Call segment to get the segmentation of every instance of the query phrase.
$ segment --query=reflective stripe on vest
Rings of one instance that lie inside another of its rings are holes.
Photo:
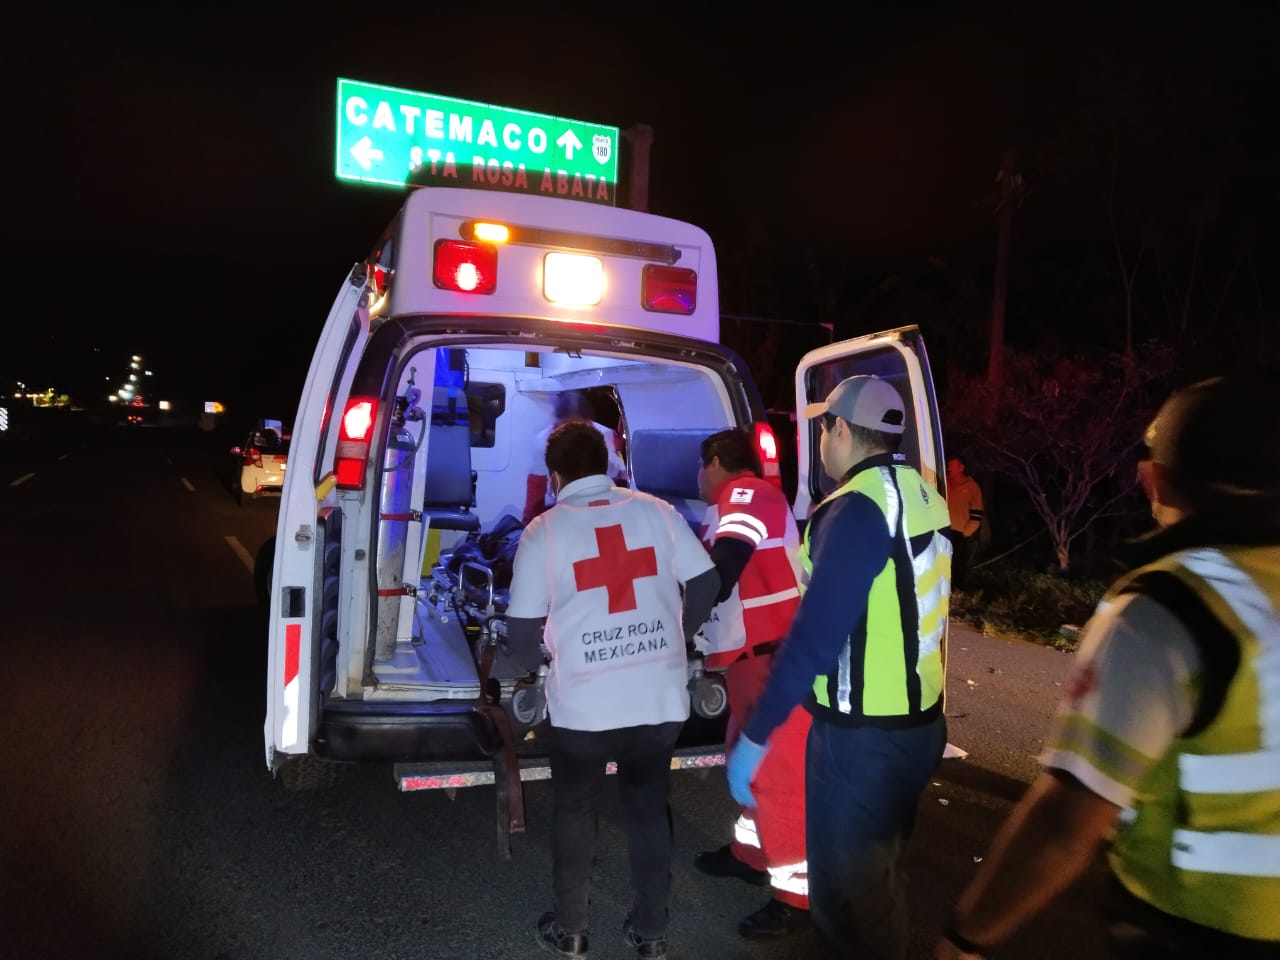
[[[1133,894],[1161,910],[1211,928],[1254,939],[1280,941],[1280,783],[1280,617],[1275,604],[1280,595],[1280,548],[1203,548],[1176,553],[1138,571],[1111,590],[1112,597],[1133,579],[1153,570],[1176,575],[1239,642],[1240,662],[1217,715],[1199,733],[1177,739],[1140,785],[1129,823],[1118,833],[1111,856],[1113,871]]]
[[[909,466],[874,466],[861,471],[832,493],[819,508],[846,494],[861,493],[879,506],[894,545],[890,558],[872,582],[864,624],[866,633],[850,637],[842,649],[834,673],[815,678],[814,689],[818,709],[851,717],[910,717],[932,708],[940,701],[944,679],[941,647],[946,627],[950,589],[950,542],[943,533],[949,526],[949,515],[943,497]],[[811,575],[810,524],[806,527],[799,558],[806,575]],[[910,564],[909,586],[899,584],[898,562]],[[922,539],[925,545],[918,555],[912,553],[912,538]],[[855,648],[862,659],[860,672],[852,659]]]

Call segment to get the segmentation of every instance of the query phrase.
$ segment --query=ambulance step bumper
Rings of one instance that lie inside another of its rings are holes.
[[[393,773],[401,792],[436,789],[453,789],[494,784],[495,780],[493,761],[454,762],[394,763]],[[711,747],[680,747],[675,750],[671,763],[671,770],[693,770],[708,769],[724,765],[726,757],[721,746]],[[520,777],[521,781],[548,780],[551,776],[549,762],[546,758],[523,757],[519,759]],[[610,761],[606,766],[606,774],[616,774],[616,764]]]

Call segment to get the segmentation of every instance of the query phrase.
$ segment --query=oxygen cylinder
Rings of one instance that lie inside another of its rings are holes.
[[[412,517],[413,460],[419,450],[428,425],[419,406],[420,392],[410,377],[405,393],[397,397],[392,411],[389,437],[382,472],[377,560],[378,589],[376,637],[374,659],[380,662],[390,660],[394,654],[397,640],[400,607],[406,598],[403,579],[407,536]]]

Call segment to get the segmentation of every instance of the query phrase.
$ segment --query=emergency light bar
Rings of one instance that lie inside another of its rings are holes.
[[[498,246],[505,243],[560,248],[543,256],[542,293],[548,301],[565,306],[588,307],[602,303],[607,279],[601,254],[651,261],[640,267],[640,301],[644,311],[692,316],[697,306],[697,271],[674,266],[682,254],[674,245],[635,241],[473,220],[459,226],[460,240],[442,239],[435,241],[433,261],[433,282],[437,288],[463,293],[492,294],[497,290]],[[381,291],[390,282],[387,276],[380,287],[375,273],[375,287]]]
[[[674,265],[681,258],[681,251],[672,245],[605,237],[562,231],[513,225],[500,225],[484,221],[466,221],[459,228],[460,236],[465,240],[499,242],[557,248],[572,252],[628,257]],[[495,230],[506,230],[505,241],[497,240],[490,235]]]

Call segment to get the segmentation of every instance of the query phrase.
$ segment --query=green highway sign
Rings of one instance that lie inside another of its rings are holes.
[[[336,175],[339,179],[394,186],[433,184],[478,187],[547,194],[613,204],[617,181],[619,131],[616,127],[339,78],[337,86]]]

